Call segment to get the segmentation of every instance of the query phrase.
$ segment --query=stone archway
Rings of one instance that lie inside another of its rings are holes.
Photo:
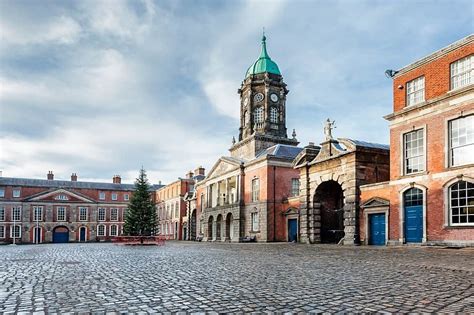
[[[327,180],[329,181],[322,182],[316,189],[314,196],[314,208],[317,214],[319,212],[320,220],[320,237],[321,243],[338,243],[345,237],[344,228],[344,197],[343,190],[340,184],[333,180]]]
[[[208,240],[212,240],[214,235],[213,234],[213,228],[214,220],[213,216],[210,216],[208,220]]]
[[[233,217],[232,213],[228,213],[226,217],[226,240],[232,241],[232,240],[234,236],[234,230]]]
[[[222,226],[222,216],[220,213],[217,217],[216,222],[216,240],[221,240],[222,234],[221,236]]]

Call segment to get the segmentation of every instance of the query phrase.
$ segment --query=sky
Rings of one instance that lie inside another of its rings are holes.
[[[5,177],[46,178],[47,171],[52,170],[56,179],[69,179],[73,171],[82,180],[111,182],[113,174],[122,175],[122,182],[133,183],[141,166],[146,169],[151,183],[168,183],[201,165],[209,170],[221,155],[227,155],[233,136],[238,136],[239,120],[239,97],[237,93],[247,68],[258,58],[263,27],[265,27],[269,55],[278,65],[290,92],[287,99],[287,126],[289,133],[295,128],[300,146],[323,141],[323,122],[328,118],[337,121],[333,136],[389,144],[388,124],[383,118],[392,109],[392,81],[384,76],[385,69],[399,69],[473,32],[473,0],[439,1],[258,1],[216,0],[128,1],[114,0],[68,1],[0,0],[0,170]]]

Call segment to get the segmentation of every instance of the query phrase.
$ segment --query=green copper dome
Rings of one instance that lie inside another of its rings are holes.
[[[267,52],[266,47],[266,39],[265,34],[262,38],[262,45],[261,52],[259,57],[248,69],[246,74],[246,78],[252,75],[268,72],[274,74],[281,75],[280,71],[276,63],[272,61]]]

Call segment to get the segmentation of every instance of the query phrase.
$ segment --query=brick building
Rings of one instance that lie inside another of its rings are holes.
[[[163,235],[170,239],[182,240],[187,239],[188,218],[187,213],[187,204],[185,199],[194,189],[195,181],[203,177],[204,177],[204,168],[200,167],[195,170],[195,174],[191,171],[187,174],[185,178],[179,178],[175,181],[162,187],[155,192],[158,217],[158,224],[160,235]]]
[[[53,172],[49,172],[46,179],[32,179],[0,177],[0,242],[31,243],[56,242],[80,242],[109,240],[110,238],[121,234],[124,221],[124,213],[135,186],[128,184],[122,184],[120,176],[116,175],[111,183],[84,182],[79,180],[75,173],[71,175],[71,181],[55,180]]]
[[[286,99],[288,92],[278,67],[268,55],[266,48],[266,38],[262,37],[261,55],[249,68],[238,92],[240,96],[240,125],[238,141],[233,140],[229,156],[223,156],[214,165],[205,179],[196,186],[196,211],[197,217],[195,229],[202,232],[204,240],[237,242],[246,238],[253,238],[257,241],[297,241],[299,172],[292,168],[292,160],[301,151],[293,131],[293,137],[288,139],[286,124]]]
[[[390,181],[361,187],[363,210],[360,215],[362,241],[367,244],[401,244],[410,243],[421,244],[474,245],[474,48],[474,36],[470,35],[399,70],[393,77],[393,113],[384,117],[390,122]]]
[[[360,243],[359,234],[359,226],[360,196],[359,187],[364,184],[387,180],[389,176],[389,146],[344,138],[333,139],[331,130],[333,124],[328,119],[325,129],[326,139],[320,146],[316,146],[311,142],[296,158],[294,162],[295,169],[300,171],[301,190],[300,195],[300,241],[307,243],[342,243],[348,245]]]

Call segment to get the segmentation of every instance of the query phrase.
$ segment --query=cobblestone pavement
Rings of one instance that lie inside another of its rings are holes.
[[[83,312],[211,312],[363,312],[457,312],[474,313],[474,249],[451,249],[408,247],[352,247],[286,244],[221,244],[182,242],[169,242],[163,247],[133,247],[108,244],[61,244],[10,246],[0,246],[0,313],[39,311],[48,313]]]

